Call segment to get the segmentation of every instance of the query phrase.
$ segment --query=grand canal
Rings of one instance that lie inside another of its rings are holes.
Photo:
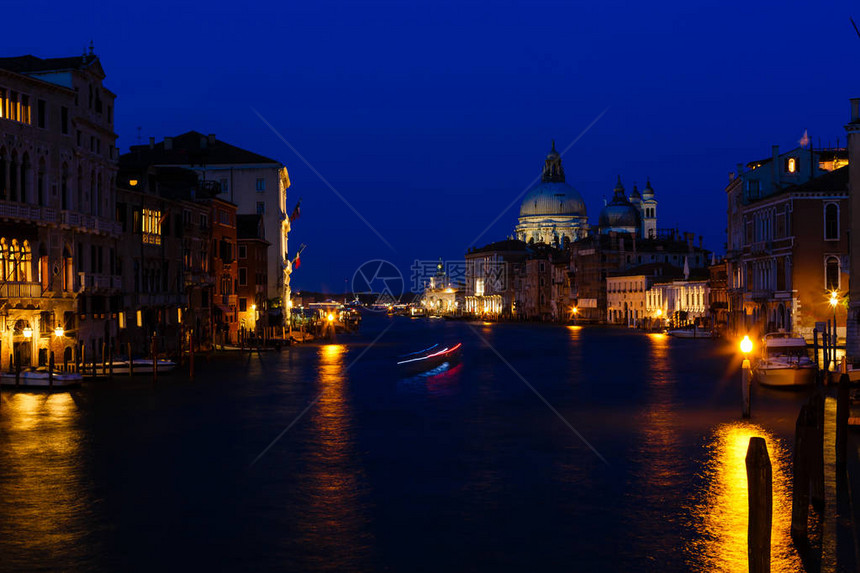
[[[795,571],[799,564],[788,543],[791,435],[803,394],[754,389],[752,420],[743,423],[735,351],[719,342],[683,340],[608,328],[432,321],[369,315],[360,334],[340,337],[335,344],[309,345],[278,353],[222,355],[198,362],[197,381],[164,376],[155,387],[149,378],[122,378],[88,384],[73,393],[41,394],[3,392],[0,407],[0,570],[44,569],[366,571],[746,571],[746,482],[743,461],[750,435],[767,437],[775,475],[774,571]],[[463,342],[462,363],[432,376],[401,379],[393,366],[396,355],[441,342]],[[606,463],[512,371],[513,367],[604,458]],[[293,423],[255,464],[254,460]]]

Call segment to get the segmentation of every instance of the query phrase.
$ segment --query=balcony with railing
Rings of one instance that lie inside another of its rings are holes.
[[[121,277],[94,273],[78,272],[77,291],[100,291],[119,290],[123,287]]]
[[[0,284],[0,299],[40,298],[42,295],[42,287],[40,283],[36,282],[4,282]]]

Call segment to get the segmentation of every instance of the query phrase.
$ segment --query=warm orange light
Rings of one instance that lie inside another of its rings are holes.
[[[25,338],[29,339],[31,338],[33,334],[33,329],[28,326],[23,329],[23,334]]]
[[[574,315],[578,314],[579,311],[578,307],[574,306],[573,308],[572,306],[572,312]]]
[[[330,313],[329,313],[327,317],[328,322],[333,322],[334,320],[334,315]]]
[[[835,309],[839,301],[838,296],[838,291],[834,290],[830,293],[830,295],[829,304]]]
[[[62,326],[57,326],[54,330],[54,332],[55,336],[59,337],[63,337],[64,335],[64,330]]]
[[[656,312],[656,317],[658,317],[658,318],[662,316],[662,309],[657,309]]]
[[[138,184],[138,180],[134,179],[130,179],[129,181],[129,185],[132,187],[136,187]]]
[[[748,335],[745,335],[740,343],[740,347],[741,351],[745,354],[749,354],[753,349],[753,344]]]

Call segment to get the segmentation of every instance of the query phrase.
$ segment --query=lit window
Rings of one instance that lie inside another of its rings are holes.
[[[796,159],[792,157],[793,158],[788,158],[787,163],[787,169],[786,169],[788,173],[796,173],[797,169],[797,166]]]
[[[475,288],[475,294],[478,296],[483,296],[484,294],[484,279],[482,278],[478,278],[476,279]]]
[[[143,240],[144,244],[161,245],[161,228],[163,221],[160,210],[142,209],[142,228]]]

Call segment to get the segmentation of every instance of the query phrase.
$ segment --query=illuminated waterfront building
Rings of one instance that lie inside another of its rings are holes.
[[[158,166],[172,165],[193,169],[202,181],[212,181],[218,184],[219,199],[235,204],[239,214],[262,215],[266,234],[265,238],[272,245],[267,254],[267,279],[266,300],[276,299],[283,308],[289,298],[291,266],[288,245],[288,236],[290,224],[287,202],[287,190],[291,183],[286,167],[277,161],[238,147],[217,139],[214,134],[204,135],[194,130],[174,137],[165,137],[163,141],[157,142],[152,137],[148,145],[132,145],[128,155],[133,156],[135,162]]]
[[[773,146],[771,158],[753,162],[731,175],[726,191],[728,200],[728,226],[726,266],[730,329],[738,332],[753,328],[763,333],[783,329],[811,339],[815,323],[832,318],[833,312],[828,302],[830,291],[847,292],[848,235],[849,223],[847,152],[843,149],[827,150],[796,149],[780,155],[777,145]],[[841,325],[838,332],[840,337],[845,334]]]
[[[453,284],[443,268],[443,264],[440,259],[434,276],[430,277],[421,297],[421,303],[426,312],[431,315],[442,316],[458,315],[461,311],[463,291],[460,285]]]
[[[51,351],[59,364],[79,359],[82,344],[86,346],[86,360],[101,359],[103,348],[111,348],[117,329],[117,315],[120,305],[120,280],[116,252],[121,239],[120,225],[114,220],[116,161],[114,122],[114,94],[102,85],[106,74],[91,47],[88,53],[75,57],[43,59],[32,56],[0,58],[0,267],[0,367],[9,368],[11,355],[19,357],[22,366],[46,364]]]
[[[528,245],[524,241],[509,239],[509,240],[492,243],[483,247],[470,249],[466,254],[465,313],[475,316],[497,319],[502,318],[512,318],[516,313],[516,296],[514,276],[521,271],[529,253]]]

